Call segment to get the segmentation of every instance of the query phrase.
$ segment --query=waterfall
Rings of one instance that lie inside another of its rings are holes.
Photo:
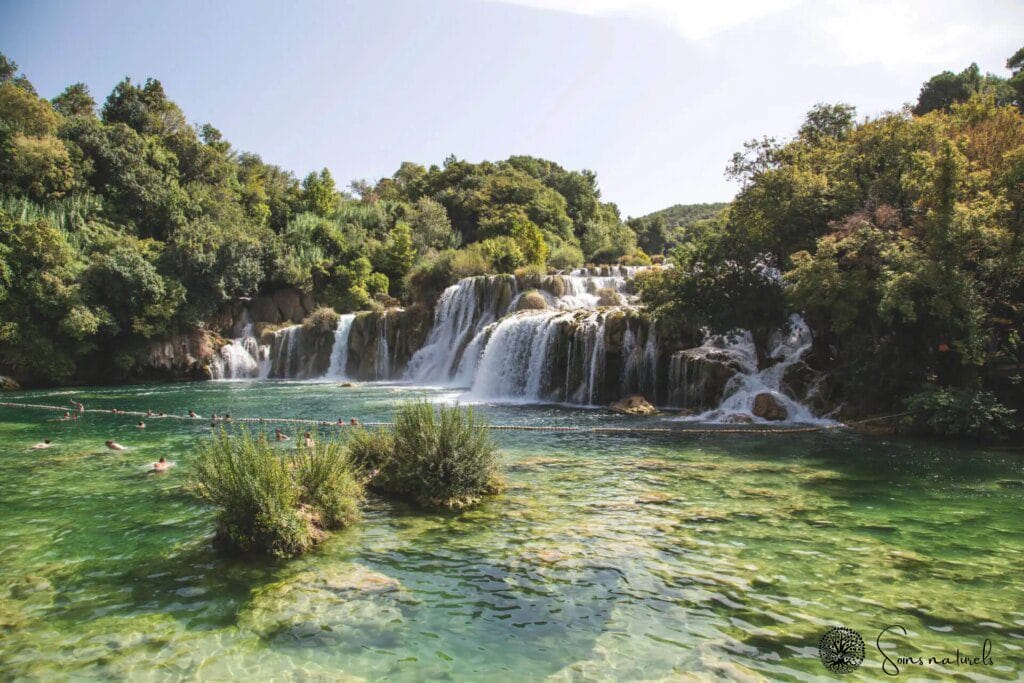
[[[721,421],[737,415],[754,418],[753,411],[755,399],[759,394],[768,394],[786,410],[789,421],[826,424],[832,421],[815,416],[806,406],[792,399],[782,391],[782,381],[788,368],[801,360],[812,344],[811,331],[801,316],[792,314],[783,329],[775,331],[771,336],[769,358],[775,362],[763,369],[759,369],[754,342],[749,332],[743,331],[733,334],[710,337],[700,349],[716,349],[727,353],[735,362],[739,369],[725,385],[724,397],[718,406],[698,415],[694,419],[706,421]]]
[[[221,347],[210,363],[211,378],[217,380],[254,378],[262,376],[269,357],[269,348],[260,345],[254,336],[254,325],[246,310],[235,326],[234,337]]]
[[[350,313],[339,316],[338,324],[336,329],[331,353],[330,364],[326,376],[333,378],[347,378],[347,373],[349,338],[355,315]]]
[[[407,372],[408,378],[417,381],[448,383],[456,376],[464,351],[486,327],[506,314],[509,310],[517,293],[517,286],[514,276],[500,275],[465,278],[447,288],[442,294],[437,304],[433,325],[425,343],[411,358]]]

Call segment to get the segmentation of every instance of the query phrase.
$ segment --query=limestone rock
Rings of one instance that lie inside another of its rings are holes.
[[[267,296],[258,296],[252,299],[250,306],[250,314],[252,318],[257,324],[262,323],[273,325],[280,324],[282,321],[280,313],[272,298]]]
[[[5,376],[0,375],[0,391],[10,391],[17,390],[21,388],[19,383],[11,377]]]
[[[653,406],[641,395],[631,395],[613,403],[610,407],[611,410],[617,413],[629,415],[653,415],[658,413],[658,410]]]
[[[755,416],[769,420],[778,421],[787,419],[788,413],[785,407],[781,405],[777,399],[770,393],[760,393],[755,396],[754,403],[752,411]]]
[[[283,289],[273,293],[273,300],[279,312],[282,321],[290,321],[294,323],[301,323],[305,317],[305,312],[302,305],[301,296],[300,292],[295,289]]]

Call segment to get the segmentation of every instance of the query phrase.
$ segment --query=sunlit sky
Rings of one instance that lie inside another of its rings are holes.
[[[1004,74],[1005,59],[1024,43],[1024,3],[1020,0],[911,0],[903,2],[808,0],[634,0],[477,0],[321,2],[1,0],[0,49],[19,64],[43,96],[53,97],[71,82],[84,81],[100,102],[125,75],[138,80],[156,76],[193,123],[214,123],[235,146],[302,175],[326,165],[343,186],[353,179],[389,176],[403,160],[439,165],[450,153],[473,162],[527,153],[597,172],[605,200],[617,201],[624,215],[640,215],[675,203],[728,200],[737,189],[722,175],[727,160],[748,138],[792,135],[809,106],[821,101],[854,103],[861,115],[874,115],[914,100],[924,79],[944,69],[960,70],[975,60],[983,70]]]

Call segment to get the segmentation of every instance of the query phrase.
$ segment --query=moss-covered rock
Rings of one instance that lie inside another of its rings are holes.
[[[528,310],[544,310],[549,308],[548,302],[542,293],[535,289],[526,292],[521,295],[516,302],[515,311]]]

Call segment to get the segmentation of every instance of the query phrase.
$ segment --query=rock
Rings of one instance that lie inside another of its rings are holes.
[[[530,290],[521,295],[517,300],[515,309],[516,311],[527,310],[544,310],[549,308],[548,302],[540,291],[536,290]]]
[[[317,306],[314,298],[311,293],[302,293],[300,299],[301,306],[307,315],[311,314],[316,310]]]
[[[8,391],[19,390],[21,387],[19,383],[11,377],[5,376],[0,375],[0,391]]]
[[[658,410],[653,406],[641,395],[631,395],[611,404],[610,409],[614,412],[629,415],[653,415],[658,413]]]
[[[596,293],[598,300],[597,302],[598,306],[610,307],[621,306],[623,302],[621,296],[613,288],[608,287],[598,289]]]
[[[217,335],[204,330],[198,330],[186,335],[176,335],[151,343],[147,355],[137,369],[137,373],[141,378],[162,379],[209,379],[208,367],[216,348],[223,344],[223,340]]]
[[[687,408],[701,411],[717,407],[721,402],[728,384],[732,378],[743,370],[742,360],[728,350],[701,346],[677,352],[671,359],[668,378],[670,403],[681,408]]]
[[[731,414],[725,418],[724,422],[731,424],[750,424],[754,421],[750,416],[742,414]]]
[[[818,415],[830,412],[836,407],[832,394],[832,384],[826,374],[814,369],[804,361],[799,361],[786,368],[780,381],[780,387],[783,393],[792,399],[807,406]]]
[[[339,383],[337,386],[341,388],[352,388],[358,386],[356,383],[350,382],[342,382],[344,383]]]
[[[772,394],[766,393],[759,393],[755,398],[752,411],[755,416],[765,419],[775,421],[787,419],[788,415],[787,411]]]
[[[252,299],[250,306],[250,315],[257,325],[264,323],[272,325],[277,325],[281,323],[282,319],[279,310],[271,297],[265,296],[258,296]]]
[[[273,293],[273,300],[279,312],[282,321],[290,321],[294,323],[301,323],[305,317],[305,312],[302,305],[301,296],[300,292],[295,289],[283,289]]]

